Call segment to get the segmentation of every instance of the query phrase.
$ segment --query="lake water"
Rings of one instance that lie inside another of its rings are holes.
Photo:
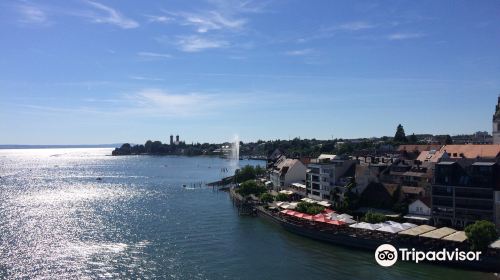
[[[372,253],[348,249],[318,242],[291,234],[263,219],[238,216],[227,194],[206,187],[194,189],[195,183],[215,181],[226,175],[222,170],[234,171],[235,163],[228,160],[211,157],[138,156],[110,157],[111,149],[27,149],[23,150],[0,150],[0,279],[88,279],[103,278],[126,279],[366,279],[497,279],[493,274],[465,271],[424,264],[398,264],[390,268],[382,268],[375,263]],[[240,161],[239,165],[260,163],[256,161]]]

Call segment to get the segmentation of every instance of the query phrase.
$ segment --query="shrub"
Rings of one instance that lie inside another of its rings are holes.
[[[258,165],[258,166],[254,167],[250,165],[247,165],[242,168],[237,170],[236,170],[234,178],[237,183],[241,183],[246,181],[256,179],[258,175],[259,176],[265,174],[266,170]]]
[[[311,215],[315,215],[322,212],[325,208],[322,206],[316,204],[305,202],[299,202],[297,206],[296,211],[303,213],[309,214]]]
[[[280,193],[276,196],[275,200],[278,201],[289,201],[289,195],[283,193]]]
[[[370,223],[378,223],[386,221],[386,216],[380,213],[368,212],[368,214],[367,212],[363,218],[363,221]]]
[[[476,223],[469,225],[465,228],[465,232],[471,244],[471,250],[478,250],[482,251],[486,250],[488,246],[491,242],[495,241],[497,237],[497,233],[495,227],[495,225],[491,222],[483,220],[474,222]]]
[[[267,193],[262,193],[260,197],[261,202],[266,203],[270,203],[274,201],[274,197],[269,193],[265,192]]]
[[[258,184],[256,181],[252,180],[248,180],[248,181],[243,182],[240,186],[236,191],[238,193],[243,196],[247,196],[251,194],[257,195],[258,196],[263,193],[266,192],[266,188],[262,185]]]

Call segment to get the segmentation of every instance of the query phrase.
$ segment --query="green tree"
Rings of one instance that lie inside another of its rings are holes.
[[[400,123],[397,127],[397,129],[393,141],[399,143],[404,143],[408,142],[408,138],[407,140],[404,129],[402,125]]]
[[[145,152],[147,153],[151,153],[151,149],[153,142],[150,140],[146,141],[146,142],[144,146],[145,146]]]
[[[370,223],[378,223],[386,221],[386,216],[380,213],[377,213],[369,211],[368,214],[367,212],[363,218],[363,221]]]
[[[264,175],[266,170],[259,165],[258,165],[254,168],[255,172],[255,173],[257,176]]]
[[[243,182],[236,191],[238,193],[243,196],[247,196],[251,194],[253,194],[259,196],[263,193],[266,192],[266,188],[263,185],[259,184],[254,180],[249,180],[244,182]]]
[[[235,181],[238,183],[244,182],[250,180],[252,180],[256,178],[256,171],[254,167],[249,165],[247,165],[240,169],[235,172]]]
[[[163,152],[162,151],[162,142],[160,141],[154,141],[151,145],[151,153],[155,154]]]
[[[453,144],[453,141],[450,135],[446,135],[444,140],[444,144],[448,145]]]
[[[315,215],[321,213],[323,210],[324,212],[325,207],[316,204],[305,202],[299,202],[296,208],[296,211],[303,213],[305,213],[311,215]]]
[[[262,193],[260,197],[261,202],[266,203],[270,203],[274,201],[274,197],[269,193],[265,192],[267,193]]]
[[[288,195],[283,193],[280,193],[275,197],[276,201],[289,201],[289,197]]]
[[[418,139],[414,133],[413,134],[409,136],[408,141],[409,143],[414,144],[418,143]]]
[[[465,232],[471,244],[471,250],[478,250],[482,251],[486,250],[489,244],[497,239],[497,234],[495,226],[492,222],[483,220],[474,222],[476,223],[469,225],[465,228]]]

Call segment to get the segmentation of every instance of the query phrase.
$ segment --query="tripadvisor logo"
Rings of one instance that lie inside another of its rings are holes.
[[[394,265],[398,260],[398,256],[401,261],[411,261],[417,263],[424,261],[479,261],[481,253],[479,250],[475,252],[471,251],[465,252],[457,249],[450,251],[443,249],[439,251],[419,251],[414,249],[402,248],[396,249],[392,244],[383,244],[378,247],[375,252],[375,259],[378,264],[382,266],[387,267]]]
[[[393,265],[397,262],[398,258],[398,253],[395,247],[389,244],[383,244],[378,247],[375,252],[375,259],[379,265],[386,267],[392,266]]]

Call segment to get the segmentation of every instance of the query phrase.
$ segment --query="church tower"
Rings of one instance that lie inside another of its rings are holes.
[[[500,144],[500,97],[499,95],[498,99],[494,115],[493,116],[493,128],[492,132],[493,140],[493,144]]]

